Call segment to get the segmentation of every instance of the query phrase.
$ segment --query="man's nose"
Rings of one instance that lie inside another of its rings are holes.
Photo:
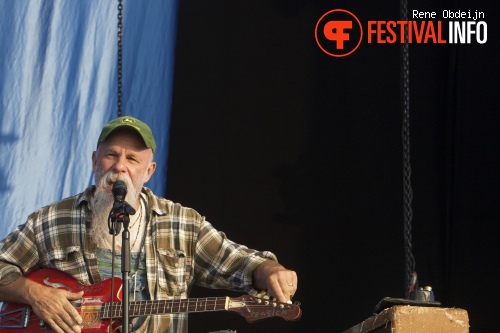
[[[114,171],[118,173],[122,173],[126,172],[126,164],[125,166],[126,158],[123,156],[118,156],[115,162],[113,167]]]

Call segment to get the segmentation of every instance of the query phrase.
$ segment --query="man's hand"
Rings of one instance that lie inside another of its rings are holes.
[[[297,289],[298,280],[295,272],[287,269],[273,260],[266,260],[258,266],[253,272],[254,286],[257,289],[265,289],[269,295],[276,298],[280,302],[286,302],[291,300]]]
[[[52,328],[57,333],[81,333],[80,323],[82,323],[82,319],[80,315],[70,302],[71,301],[81,299],[83,295],[83,291],[76,293],[71,293],[67,291],[43,286],[24,277],[19,277],[17,280],[5,286],[0,287],[0,298],[4,301],[23,303],[31,306],[36,315]]]

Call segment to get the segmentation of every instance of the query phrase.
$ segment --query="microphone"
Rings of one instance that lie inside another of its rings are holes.
[[[118,207],[120,211],[121,212],[115,212],[115,214],[121,214],[126,213],[124,214],[134,215],[136,212],[134,208],[124,200],[126,196],[127,192],[127,188],[126,183],[122,180],[117,180],[113,185],[112,191],[114,198],[114,207]]]
[[[115,202],[119,202],[124,200],[126,196],[127,192],[127,188],[126,183],[122,180],[117,180],[113,185],[112,191],[114,198]]]

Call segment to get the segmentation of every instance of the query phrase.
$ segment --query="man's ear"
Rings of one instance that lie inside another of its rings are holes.
[[[146,183],[151,177],[156,169],[156,162],[152,161],[150,165],[147,170],[147,176],[145,182]]]
[[[97,157],[97,153],[95,150],[92,154],[92,169],[94,172],[95,174],[96,170]]]

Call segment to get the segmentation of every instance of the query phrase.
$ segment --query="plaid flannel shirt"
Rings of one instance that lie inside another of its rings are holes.
[[[193,283],[205,287],[246,292],[255,296],[258,291],[252,287],[252,272],[261,263],[267,259],[278,261],[273,253],[266,251],[260,252],[235,243],[227,239],[224,233],[217,230],[194,210],[180,205],[154,195],[150,189],[144,187],[142,191],[148,198],[148,220],[145,243],[147,278],[151,299],[159,300],[187,298]],[[26,223],[19,226],[0,243],[0,282],[10,274],[26,274],[41,268],[55,268],[72,276],[82,284],[92,284],[102,281],[97,264],[96,245],[89,232],[92,223],[89,201],[95,190],[95,186],[90,186],[84,192],[42,208],[30,215]],[[187,332],[188,315],[183,313],[149,317],[146,332]]]

